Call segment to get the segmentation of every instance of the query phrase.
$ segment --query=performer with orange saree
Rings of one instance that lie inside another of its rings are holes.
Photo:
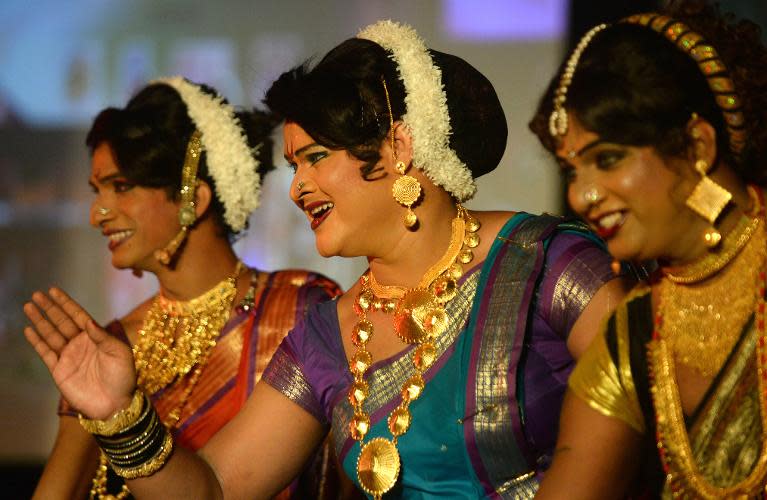
[[[140,384],[158,410],[160,420],[180,443],[194,451],[200,448],[240,411],[279,344],[312,304],[337,296],[341,292],[334,282],[318,274],[305,270],[263,271],[245,268],[232,251],[231,238],[245,228],[248,216],[257,205],[261,177],[272,168],[270,135],[274,122],[266,113],[236,111],[212,90],[177,77],[155,81],[138,93],[124,109],[108,108],[98,115],[86,140],[94,155],[90,182],[96,194],[90,221],[108,237],[113,266],[157,275],[161,291],[124,317],[107,325],[108,332],[132,346]],[[84,498],[90,488],[90,498],[128,498],[129,492],[101,454],[99,467],[96,442],[79,426],[76,413],[63,398],[60,407],[60,432],[36,493],[36,498]],[[318,484],[294,484],[280,496],[319,496]]]

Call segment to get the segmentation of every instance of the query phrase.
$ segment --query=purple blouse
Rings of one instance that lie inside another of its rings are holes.
[[[567,380],[574,364],[566,343],[570,330],[593,295],[604,283],[614,277],[610,269],[611,260],[602,247],[583,232],[558,231],[545,242],[545,256],[542,270],[538,275],[528,315],[525,337],[517,371],[517,398],[524,435],[528,447],[536,450],[537,471],[547,468],[555,442],[559,412]],[[348,388],[352,381],[341,339],[337,313],[336,301],[313,305],[303,324],[298,325],[282,343],[262,378],[311,414],[324,425],[332,425],[336,434],[345,432],[345,423],[335,411],[337,405],[344,404]],[[478,286],[484,266],[480,263],[466,273],[462,279],[459,296],[448,304],[455,309],[449,316],[463,325],[437,363],[425,375],[427,382],[426,397],[429,392],[429,379],[435,377],[463,340],[467,319],[475,301],[483,299]],[[388,359],[378,361],[369,370],[369,374],[384,377],[399,364],[409,364],[407,350]],[[456,398],[465,398],[462,387],[456,387]]]

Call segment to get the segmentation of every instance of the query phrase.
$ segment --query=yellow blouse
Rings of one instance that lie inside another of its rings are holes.
[[[603,415],[620,419],[642,435],[646,430],[643,416],[634,384],[629,357],[628,304],[633,300],[644,296],[650,292],[650,287],[643,286],[630,293],[603,324],[600,333],[581,357],[568,382],[570,389],[578,398]],[[614,320],[617,337],[617,364],[610,352],[607,343],[607,326]]]

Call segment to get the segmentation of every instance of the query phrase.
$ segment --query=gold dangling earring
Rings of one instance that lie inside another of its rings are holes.
[[[721,240],[721,235],[714,225],[719,216],[732,197],[730,192],[712,180],[707,174],[711,166],[708,162],[702,159],[698,159],[695,163],[695,170],[701,175],[701,179],[695,187],[690,195],[686,200],[686,204],[689,208],[709,222],[711,226],[704,234],[704,242],[708,248],[713,248],[717,246]]]
[[[396,160],[396,152],[395,154],[395,167],[397,171],[401,175],[395,182],[392,189],[392,193],[395,200],[400,204],[407,207],[407,212],[404,218],[404,223],[407,228],[411,228],[415,226],[418,221],[416,214],[412,211],[412,205],[419,199],[421,192],[421,186],[417,179],[409,175],[406,175],[408,168],[404,162]]]
[[[414,177],[407,175],[408,166],[403,162],[398,160],[398,156],[395,146],[393,115],[387,86],[384,78],[381,79],[384,90],[389,117],[390,125],[390,137],[392,153],[395,164],[395,169],[401,175],[395,182],[392,188],[392,195],[397,202],[407,208],[407,212],[404,218],[404,223],[407,228],[412,228],[417,224],[418,220],[416,214],[412,211],[412,206],[420,197],[422,188],[418,180]]]
[[[200,131],[195,131],[192,135],[187,146],[185,160],[182,169],[182,179],[180,192],[181,196],[181,205],[178,216],[181,229],[173,239],[164,247],[153,252],[155,259],[163,265],[168,266],[188,235],[188,228],[196,222],[195,203],[195,198],[197,183],[197,169],[202,148],[201,135]]]

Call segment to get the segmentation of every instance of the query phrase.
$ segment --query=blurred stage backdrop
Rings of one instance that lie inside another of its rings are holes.
[[[491,79],[502,101],[509,121],[509,144],[500,168],[479,180],[479,194],[468,207],[561,212],[561,186],[556,168],[527,129],[527,122],[570,41],[598,22],[652,7],[656,2],[569,0],[252,0],[209,2],[194,0],[3,0],[0,4],[0,483],[4,498],[26,498],[55,438],[57,393],[44,366],[24,340],[22,306],[33,290],[55,284],[67,290],[102,322],[121,315],[157,289],[152,277],[138,278],[110,267],[106,240],[87,224],[91,193],[87,184],[90,163],[83,140],[91,119],[103,106],[123,106],[134,91],[155,76],[179,74],[215,86],[235,105],[257,105],[272,79],[308,57],[320,55],[370,22],[386,18],[414,24],[429,46],[464,57]],[[365,267],[364,260],[324,259],[316,255],[312,234],[303,215],[287,200],[291,173],[281,158],[281,139],[277,137],[277,156],[281,168],[267,176],[262,206],[250,221],[251,231],[235,245],[244,262],[265,269],[301,267],[317,269],[348,287]],[[722,2],[727,6],[753,18],[767,18],[767,8],[762,0]]]

